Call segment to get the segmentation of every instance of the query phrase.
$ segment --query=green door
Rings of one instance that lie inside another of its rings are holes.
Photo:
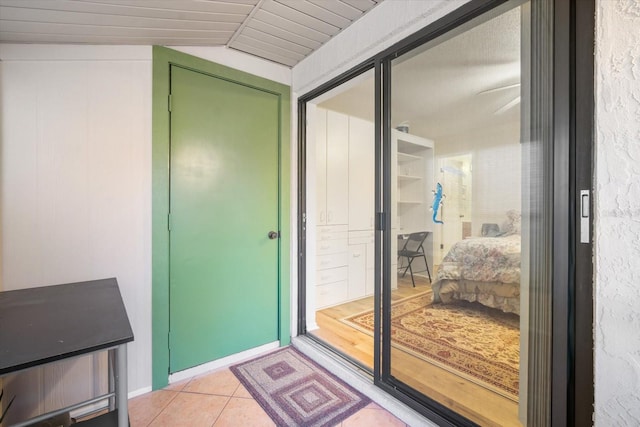
[[[268,232],[278,231],[279,99],[275,94],[176,66],[171,66],[170,221],[170,371],[175,372],[258,346],[278,340],[278,240]]]

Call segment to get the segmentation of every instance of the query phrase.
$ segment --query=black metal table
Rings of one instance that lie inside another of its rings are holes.
[[[100,280],[0,292],[0,377],[12,373],[64,359],[101,351],[108,351],[111,360],[109,373],[110,383],[108,394],[30,419],[15,426],[25,426],[54,415],[109,398],[111,413],[104,415],[102,421],[98,418],[95,422],[101,425],[106,420],[116,420],[119,427],[128,426],[127,392],[127,353],[126,344],[134,339],[133,334],[116,279],[111,278]]]

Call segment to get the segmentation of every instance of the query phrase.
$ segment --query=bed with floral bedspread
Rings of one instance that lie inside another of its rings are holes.
[[[513,234],[502,237],[485,237],[471,238],[456,242],[444,258],[437,272],[436,279],[432,285],[434,302],[446,303],[456,300],[476,301],[490,307],[497,308],[503,311],[519,314],[520,310],[520,289],[521,241],[520,234]]]

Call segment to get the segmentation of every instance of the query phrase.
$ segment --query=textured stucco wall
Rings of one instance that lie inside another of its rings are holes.
[[[596,14],[596,126],[595,277],[595,420],[597,426],[640,426],[640,0],[598,0]]]

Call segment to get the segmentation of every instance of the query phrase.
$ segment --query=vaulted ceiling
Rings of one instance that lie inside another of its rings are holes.
[[[0,0],[0,42],[13,43],[106,44],[180,46],[225,46],[288,66],[294,65],[384,0]]]

